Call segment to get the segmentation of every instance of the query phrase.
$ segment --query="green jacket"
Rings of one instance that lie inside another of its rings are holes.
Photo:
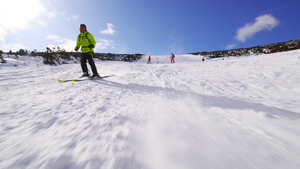
[[[77,42],[76,47],[80,48],[81,46],[81,52],[84,53],[94,52],[94,48],[92,48],[88,47],[92,44],[93,44],[95,48],[96,42],[92,34],[87,31],[83,33],[80,33],[77,37]]]

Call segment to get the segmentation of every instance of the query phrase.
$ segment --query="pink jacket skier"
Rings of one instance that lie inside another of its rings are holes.
[[[171,54],[171,58],[170,56],[171,60],[171,63],[175,63],[174,59],[175,57],[175,56],[172,52]]]

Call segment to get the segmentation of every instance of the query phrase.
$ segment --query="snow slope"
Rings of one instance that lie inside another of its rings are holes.
[[[300,75],[300,50],[290,52],[237,58],[233,57],[223,59],[208,59],[204,62],[200,61],[203,57],[187,55],[175,57],[176,64],[170,64],[168,56],[152,56],[152,64],[147,64],[147,55],[137,63],[113,62],[103,62],[96,60],[97,67],[101,75],[114,75],[106,79],[78,82],[58,83],[57,79],[71,79],[82,75],[79,63],[56,66],[42,65],[42,58],[22,56],[18,59],[4,57],[9,63],[0,65],[0,168],[91,169],[196,169],[200,168],[211,169],[300,169],[300,89],[299,85]]]

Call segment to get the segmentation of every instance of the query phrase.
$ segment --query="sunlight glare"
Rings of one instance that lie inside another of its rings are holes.
[[[2,29],[6,29],[8,31],[14,32],[18,29],[24,29],[28,28],[28,25],[30,21],[31,21],[40,14],[40,12],[46,11],[45,10],[40,1],[41,0],[9,0],[7,1],[2,1],[1,4],[2,9],[0,11],[0,25]]]

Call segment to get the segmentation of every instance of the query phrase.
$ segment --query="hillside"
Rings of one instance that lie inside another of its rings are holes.
[[[284,42],[271,44],[258,46],[254,47],[247,48],[243,48],[230,50],[214,51],[210,52],[203,52],[189,53],[195,55],[200,55],[212,58],[224,57],[233,56],[246,56],[256,54],[256,55],[261,54],[273,53],[282,52],[293,50],[300,49],[300,40],[294,40],[292,41]]]

